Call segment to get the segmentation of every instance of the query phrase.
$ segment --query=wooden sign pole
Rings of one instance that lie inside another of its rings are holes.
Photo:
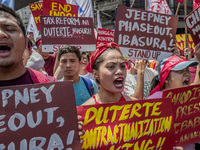
[[[187,15],[187,0],[184,0],[184,12],[186,18]],[[187,26],[185,24],[185,40],[186,44],[185,47],[188,47],[187,36]]]
[[[181,3],[179,2],[177,7],[175,15],[178,15],[179,10],[180,6]]]
[[[145,10],[147,10],[148,3],[147,0],[145,0]]]
[[[135,2],[135,0],[133,0],[133,1],[130,7],[132,8]]]

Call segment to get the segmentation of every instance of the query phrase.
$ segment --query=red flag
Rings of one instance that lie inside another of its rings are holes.
[[[183,3],[185,1],[183,0],[175,0],[178,2]]]
[[[200,0],[193,0],[193,10],[195,10],[198,6],[199,8],[200,2]]]
[[[148,0],[148,11],[150,11],[158,13],[168,14],[172,14],[170,9],[166,1],[167,0]]]

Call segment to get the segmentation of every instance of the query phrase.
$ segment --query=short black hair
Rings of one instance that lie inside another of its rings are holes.
[[[17,23],[23,32],[24,36],[26,35],[25,27],[24,27],[21,17],[12,9],[6,6],[7,5],[0,4],[0,11],[3,11],[12,15],[17,21]]]
[[[57,55],[59,62],[60,60],[60,59],[63,54],[70,53],[75,53],[79,60],[80,62],[81,60],[81,56],[80,51],[77,47],[73,46],[70,46],[66,45],[62,47],[61,47],[58,53],[58,57]]]

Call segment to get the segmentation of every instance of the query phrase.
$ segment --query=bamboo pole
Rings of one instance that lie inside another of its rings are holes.
[[[135,0],[133,0],[133,1],[130,7],[132,8],[135,2]]]
[[[147,0],[145,0],[145,10],[147,10],[148,3]]]
[[[181,3],[179,2],[177,7],[175,15],[178,15],[179,10],[180,6]]]
[[[186,18],[187,15],[187,0],[184,0],[184,12]],[[187,36],[187,27],[185,23],[185,37],[186,47],[188,47]]]

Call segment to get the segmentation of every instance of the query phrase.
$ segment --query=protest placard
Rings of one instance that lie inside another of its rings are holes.
[[[97,36],[97,40],[96,44],[98,45],[102,43],[107,43],[115,41],[114,40],[114,31],[110,30],[109,30],[98,28]]]
[[[170,51],[172,44],[176,44],[175,38],[178,20],[178,17],[174,16],[157,13],[132,8],[123,6],[118,6],[117,10],[117,14],[115,28],[115,36],[114,41],[119,45],[124,57],[134,58],[139,59],[149,59],[160,60],[165,58],[171,56],[172,53]]]
[[[179,50],[181,55],[184,55],[184,49],[186,46],[185,38],[185,34],[176,34],[176,44]],[[192,52],[193,56],[194,54],[195,45],[192,38],[190,34],[187,34],[187,39],[188,47],[191,48]]]
[[[64,45],[70,45],[78,47],[81,51],[94,51],[96,48],[95,40],[93,23],[93,19],[92,18],[82,17],[71,17],[51,16],[41,16],[41,23],[42,47],[42,51],[45,52],[56,52]]]
[[[173,139],[174,135],[172,114],[171,99],[162,98],[164,99],[150,100],[145,100],[139,101],[111,103],[94,105],[82,106],[77,106],[77,113],[81,115],[84,123],[83,128],[85,131],[85,135],[81,137],[83,140],[82,149],[86,149],[89,150],[93,149],[100,150],[120,150],[122,149],[145,150],[149,149],[154,150],[158,149],[167,150],[172,149],[173,143]]]
[[[199,43],[200,39],[200,7],[198,7],[198,8],[189,14],[185,19],[185,23],[192,37],[195,44],[197,45]]]
[[[192,144],[200,141],[200,115],[199,117],[200,111],[200,89],[199,85],[195,85],[197,86],[192,86],[174,89],[163,91],[163,97],[168,97],[172,98],[173,108],[173,115],[175,120],[174,121],[175,141],[178,146],[182,146]]]
[[[47,16],[59,16],[74,17],[78,17],[78,6],[74,5],[67,4],[66,1],[63,1],[61,2],[57,0],[43,0],[43,10],[42,15]]]
[[[38,84],[8,87],[4,87],[0,88],[0,105],[1,109],[0,114],[0,127],[1,125],[0,134],[0,149],[18,150],[37,149],[43,149],[47,150],[54,149],[68,149],[79,150],[81,149],[80,140],[78,133],[78,126],[75,100],[73,86],[72,81],[66,82],[60,82],[54,83]]]
[[[41,22],[40,17],[42,13],[43,5],[43,3],[41,2],[36,2],[38,3],[29,4],[30,9],[34,18],[34,20],[36,24],[38,30],[40,31],[41,28],[40,23]]]

